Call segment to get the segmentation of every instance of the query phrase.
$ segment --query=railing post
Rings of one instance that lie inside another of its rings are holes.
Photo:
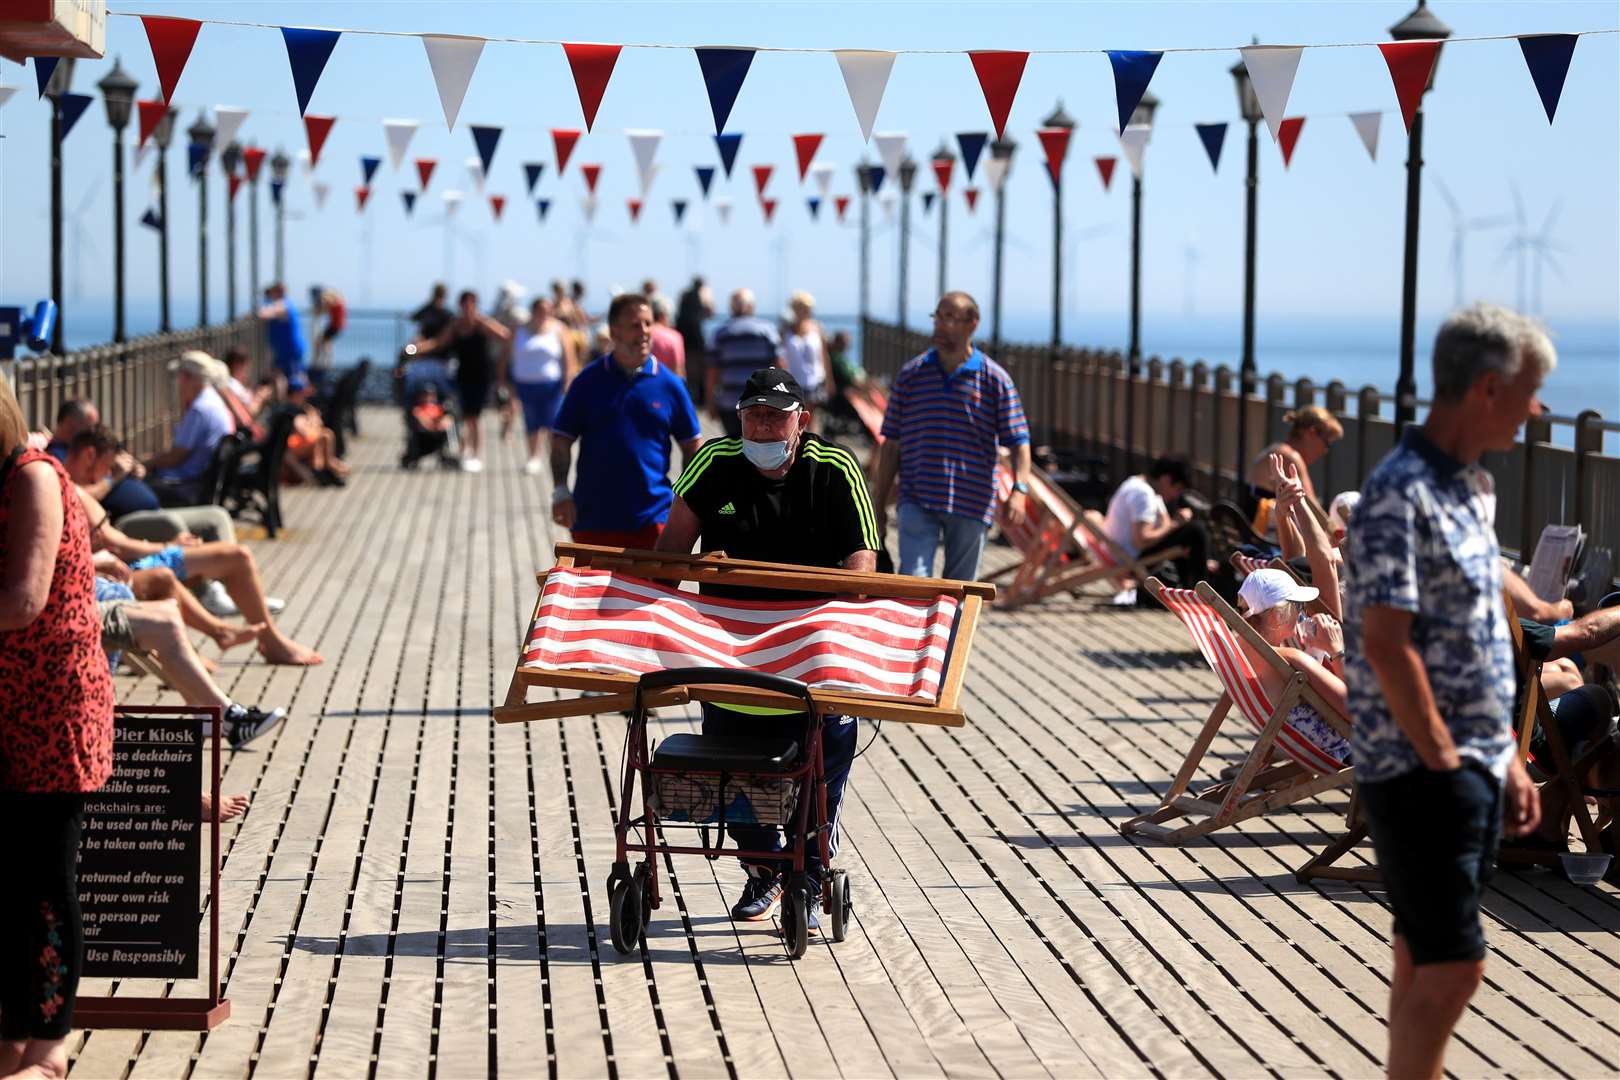
[[[1186,388],[1186,364],[1178,356],[1169,363],[1168,389],[1166,393],[1165,428],[1170,440],[1169,452],[1184,455],[1191,464],[1192,455],[1190,443],[1184,445],[1178,442],[1175,434],[1178,430],[1186,431],[1186,424],[1177,429],[1176,416],[1178,402],[1185,408]]]
[[[1551,425],[1545,418],[1533,416],[1526,421],[1523,437],[1523,459],[1521,481],[1521,502],[1519,547],[1521,559],[1531,552],[1539,531],[1533,524],[1533,503],[1536,486],[1534,482],[1534,465],[1538,444],[1550,441]]]
[[[1340,380],[1332,380],[1326,388],[1324,405],[1328,411],[1343,422],[1347,415],[1347,390]],[[1326,459],[1325,475],[1327,482],[1323,493],[1326,498],[1331,499],[1341,489],[1337,482],[1338,474],[1342,472],[1342,456],[1330,453]]]
[[[1228,479],[1225,467],[1225,426],[1223,417],[1225,398],[1232,392],[1234,375],[1231,369],[1225,365],[1219,365],[1214,372],[1214,408],[1212,456],[1212,464],[1216,492],[1222,491]],[[1240,395],[1236,406],[1240,411],[1245,405]],[[1244,427],[1240,422],[1236,429],[1241,433]]]
[[[1574,444],[1575,454],[1574,469],[1575,509],[1574,520],[1590,535],[1595,534],[1595,523],[1587,495],[1588,481],[1588,458],[1602,453],[1603,433],[1599,425],[1601,414],[1595,410],[1587,409],[1577,414],[1574,427]]]
[[[1170,452],[1164,441],[1169,432],[1168,424],[1162,435],[1156,431],[1154,421],[1153,396],[1162,386],[1164,374],[1164,361],[1156,356],[1149,359],[1146,369],[1146,382],[1140,388],[1143,418],[1145,461]]]
[[[1265,419],[1263,427],[1265,444],[1276,441],[1283,437],[1279,433],[1281,416],[1286,406],[1286,382],[1282,376],[1274,372],[1267,376],[1265,383]],[[1241,455],[1240,468],[1246,471],[1249,462],[1246,455]]]
[[[1358,393],[1357,408],[1358,438],[1356,477],[1358,488],[1367,476],[1370,466],[1369,457],[1371,442],[1370,434],[1373,422],[1378,419],[1380,407],[1379,393],[1375,387],[1366,384]]]
[[[1200,473],[1201,453],[1199,415],[1210,401],[1209,386],[1209,367],[1204,361],[1197,361],[1191,367],[1191,385],[1188,396],[1188,434],[1189,456],[1195,477]],[[1207,472],[1210,482],[1205,494],[1213,494],[1219,489],[1214,477],[1214,469],[1212,463]]]

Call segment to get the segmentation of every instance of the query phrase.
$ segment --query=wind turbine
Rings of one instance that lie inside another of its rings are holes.
[[[1513,220],[1507,215],[1493,215],[1471,218],[1464,216],[1458,203],[1444,182],[1435,176],[1435,184],[1451,215],[1453,233],[1451,258],[1454,281],[1455,307],[1460,308],[1466,303],[1467,297],[1465,286],[1465,239],[1468,232],[1478,229],[1493,228],[1508,224]],[[1516,201],[1519,196],[1515,188]],[[1522,205],[1520,217],[1522,222]]]
[[[84,300],[83,269],[83,258],[86,253],[99,257],[100,252],[92,239],[93,232],[85,226],[84,218],[92,201],[99,192],[102,181],[99,175],[96,181],[87,188],[76,207],[66,218],[66,223],[71,233],[72,258],[69,294],[77,301]]]
[[[1560,281],[1565,279],[1554,253],[1567,250],[1552,240],[1552,229],[1561,212],[1563,202],[1561,198],[1552,207],[1538,232],[1526,238],[1526,246],[1533,260],[1533,283],[1532,304],[1533,314],[1542,314],[1542,280],[1543,270],[1550,267]]]

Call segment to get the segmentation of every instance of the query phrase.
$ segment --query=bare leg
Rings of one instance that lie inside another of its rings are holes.
[[[541,447],[542,437],[546,434],[545,429],[535,429],[527,431],[527,447],[529,459],[539,459],[541,455]]]
[[[203,544],[188,549],[186,557],[188,570],[195,576],[218,578],[250,624],[264,624],[258,639],[260,653],[271,663],[309,665],[322,663],[322,657],[314,651],[291,640],[276,627],[265,603],[263,586],[252,553],[242,545],[220,544]]]
[[[475,458],[481,458],[482,439],[481,434],[481,421],[477,415],[468,415],[464,420],[466,452],[464,456]]]
[[[263,625],[234,626],[219,619],[207,611],[196,597],[178,581],[172,572],[164,566],[133,572],[132,586],[137,598],[144,601],[172,600],[179,605],[181,615],[186,624],[205,633],[224,651],[258,638],[264,629]]]
[[[222,796],[219,808],[218,820],[222,822],[242,816],[249,804],[248,796],[240,794],[228,794]],[[204,792],[201,796],[200,819],[206,822],[214,819],[214,807],[210,793]]]
[[[126,606],[125,613],[138,648],[155,653],[166,676],[187,705],[224,707],[230,703],[205,670],[185,631],[178,609],[172,601],[160,601]]]
[[[68,1057],[65,1046],[65,1039],[54,1039],[50,1040],[30,1039],[24,1044],[19,1067],[5,1079],[26,1078],[30,1080],[60,1080],[68,1075]]]
[[[1444,1066],[1444,1054],[1454,1027],[1482,979],[1484,961],[1456,961],[1414,966],[1407,986],[1399,998],[1399,1007],[1395,1008],[1395,995],[1392,989],[1392,1011],[1390,1020],[1388,1076],[1400,1080],[1440,1080]]]

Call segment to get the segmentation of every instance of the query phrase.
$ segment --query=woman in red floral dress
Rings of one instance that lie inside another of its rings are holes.
[[[111,773],[113,687],[100,642],[100,623],[95,603],[88,524],[67,473],[48,454],[27,449],[25,422],[8,380],[0,375],[0,865],[7,878],[0,886],[0,1075],[66,1076],[66,1042],[82,960],[82,927],[75,870],[86,795],[104,784]]]

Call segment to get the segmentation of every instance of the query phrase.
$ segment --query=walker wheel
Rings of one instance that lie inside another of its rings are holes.
[[[651,882],[650,878],[651,872],[648,862],[644,861],[637,865],[634,874],[634,881],[640,891],[641,901],[641,927],[644,933],[649,924],[653,907]]]
[[[834,942],[844,942],[847,933],[849,917],[852,910],[852,897],[847,871],[843,870],[833,870],[831,877],[831,886],[832,906],[829,912],[831,924],[831,937]]]
[[[808,926],[808,897],[804,887],[789,887],[784,894],[781,911],[783,940],[791,959],[801,958],[807,950],[809,933]]]
[[[644,904],[642,890],[637,879],[627,878],[612,886],[609,898],[609,915],[611,940],[616,951],[622,955],[630,954],[641,939],[644,926],[643,916]]]

